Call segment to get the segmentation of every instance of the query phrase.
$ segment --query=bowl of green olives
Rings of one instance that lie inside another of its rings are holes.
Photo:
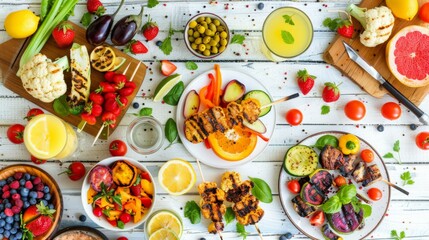
[[[184,33],[184,37],[187,47],[191,53],[200,58],[204,58],[206,59],[213,58],[219,55],[224,52],[229,42],[230,37],[230,33],[228,27],[225,22],[222,18],[212,13],[200,13],[191,18],[187,23]]]

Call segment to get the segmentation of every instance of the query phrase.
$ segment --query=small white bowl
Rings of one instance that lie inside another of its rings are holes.
[[[156,184],[154,184],[154,179],[153,177],[145,166],[136,160],[123,156],[121,157],[113,157],[107,158],[101,161],[90,169],[86,175],[82,187],[81,198],[83,207],[87,216],[95,223],[102,228],[114,231],[127,231],[135,228],[145,222],[150,215],[154,207],[156,200],[156,195],[157,191],[156,188]],[[145,213],[141,220],[137,223],[133,223],[133,221],[126,223],[123,229],[118,228],[113,226],[103,217],[98,217],[94,216],[93,212],[93,207],[87,203],[87,192],[90,187],[89,176],[93,168],[100,165],[109,166],[119,160],[125,160],[131,163],[138,168],[144,171],[149,173],[150,178],[151,178],[154,190],[154,193],[152,197],[152,203],[149,209]]]

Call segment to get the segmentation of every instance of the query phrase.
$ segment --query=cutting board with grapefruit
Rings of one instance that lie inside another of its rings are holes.
[[[359,37],[362,27],[358,21],[353,18],[353,23],[355,27],[355,32],[352,39],[348,39],[341,36],[337,35],[333,41],[326,50],[323,56],[324,60],[338,69],[351,79],[363,89],[371,95],[375,97],[379,98],[388,93],[380,84],[354,62],[349,58],[342,43],[344,41],[351,45],[354,49],[358,51],[361,57],[365,59],[372,66],[388,81],[405,96],[414,103],[418,105],[422,102],[429,91],[429,85],[415,88],[407,86],[400,82],[391,72],[388,67],[386,59],[386,48],[388,41],[375,47],[370,48],[365,46],[360,43]],[[402,29],[411,25],[420,25],[425,26],[425,24],[417,15],[410,21],[408,21],[396,18],[391,38]],[[365,8],[372,8],[382,5],[386,5],[384,0],[363,0],[359,6]],[[402,62],[400,68],[413,68],[408,63]],[[429,1],[429,0],[419,0],[419,6]],[[406,51],[407,50],[396,46],[396,50]],[[418,44],[417,41],[411,41],[406,44]],[[422,70],[413,70],[408,72],[422,72]]]

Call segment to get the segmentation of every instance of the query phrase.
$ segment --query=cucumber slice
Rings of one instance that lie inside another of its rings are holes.
[[[267,93],[261,90],[252,90],[245,94],[244,99],[248,99],[250,98],[257,99],[260,103],[261,106],[263,106],[272,102],[271,99]],[[259,117],[261,117],[265,115],[270,111],[272,106],[268,107],[261,109],[261,114],[260,112]]]
[[[258,119],[254,122],[253,123],[249,123],[246,119],[243,119],[243,125],[248,128],[252,130],[262,134],[266,133],[266,127],[263,122],[259,119]]]
[[[285,156],[283,165],[286,172],[291,175],[298,177],[302,177],[307,176],[315,171],[317,167],[318,163],[318,157],[316,152],[311,148],[307,146],[303,145],[297,145],[292,147],[287,151]]]

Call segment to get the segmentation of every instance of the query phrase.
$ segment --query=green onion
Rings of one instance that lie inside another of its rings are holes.
[[[35,34],[31,39],[20,60],[20,68],[26,63],[36,54],[39,53],[49,38],[53,30],[67,15],[74,7],[77,4],[78,0],[55,0],[51,8],[45,18],[43,22]]]

